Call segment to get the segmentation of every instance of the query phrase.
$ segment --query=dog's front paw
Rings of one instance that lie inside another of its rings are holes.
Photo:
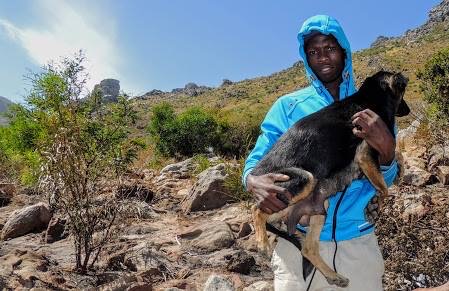
[[[335,285],[339,287],[343,287],[343,288],[348,286],[349,284],[349,279],[346,278],[338,274],[337,273],[335,277],[328,277],[326,278],[329,284],[331,285]]]

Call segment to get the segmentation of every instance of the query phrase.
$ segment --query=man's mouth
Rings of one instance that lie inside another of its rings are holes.
[[[323,73],[328,73],[332,71],[333,69],[333,67],[331,66],[324,66],[322,67],[321,67],[320,71]]]

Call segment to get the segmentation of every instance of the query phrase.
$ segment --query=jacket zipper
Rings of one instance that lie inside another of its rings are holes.
[[[336,205],[333,215],[332,232],[332,240],[336,241],[336,232],[337,216],[337,212],[342,200],[345,193],[346,193],[347,187],[348,186],[346,186],[340,197],[337,202]]]

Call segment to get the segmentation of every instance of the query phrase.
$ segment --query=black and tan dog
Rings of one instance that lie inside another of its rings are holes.
[[[310,227],[304,242],[302,253],[326,278],[330,284],[334,284],[343,287],[348,285],[349,280],[332,270],[319,255],[319,238],[325,219],[326,212],[324,204],[328,197],[336,192],[341,191],[355,179],[364,174],[379,193],[379,207],[388,193],[387,186],[380,171],[378,153],[374,150],[362,139],[354,135],[351,117],[356,113],[365,109],[370,109],[381,117],[393,135],[395,120],[395,116],[403,116],[409,114],[409,109],[403,98],[407,80],[403,75],[382,71],[366,79],[358,92],[341,101],[336,102],[296,122],[277,142],[252,171],[252,175],[262,175],[268,173],[280,173],[288,175],[290,179],[285,182],[277,182],[276,184],[288,190],[293,196],[287,208],[270,216],[256,207],[253,208],[253,217],[258,247],[261,251],[268,253],[270,249],[268,242],[266,230],[266,222],[276,222],[288,216],[288,229],[290,234],[295,233],[297,221],[304,215],[310,216]],[[280,197],[278,193],[279,198],[285,201],[285,197]]]

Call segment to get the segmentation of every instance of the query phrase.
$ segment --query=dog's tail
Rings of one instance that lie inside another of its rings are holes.
[[[286,232],[278,229],[268,223],[266,223],[266,229],[272,233],[290,242],[295,246],[297,247],[300,252],[302,248],[300,241],[293,235],[290,235]],[[303,256],[302,259],[303,276],[304,280],[311,274],[314,268],[314,267],[311,263],[307,258]]]

